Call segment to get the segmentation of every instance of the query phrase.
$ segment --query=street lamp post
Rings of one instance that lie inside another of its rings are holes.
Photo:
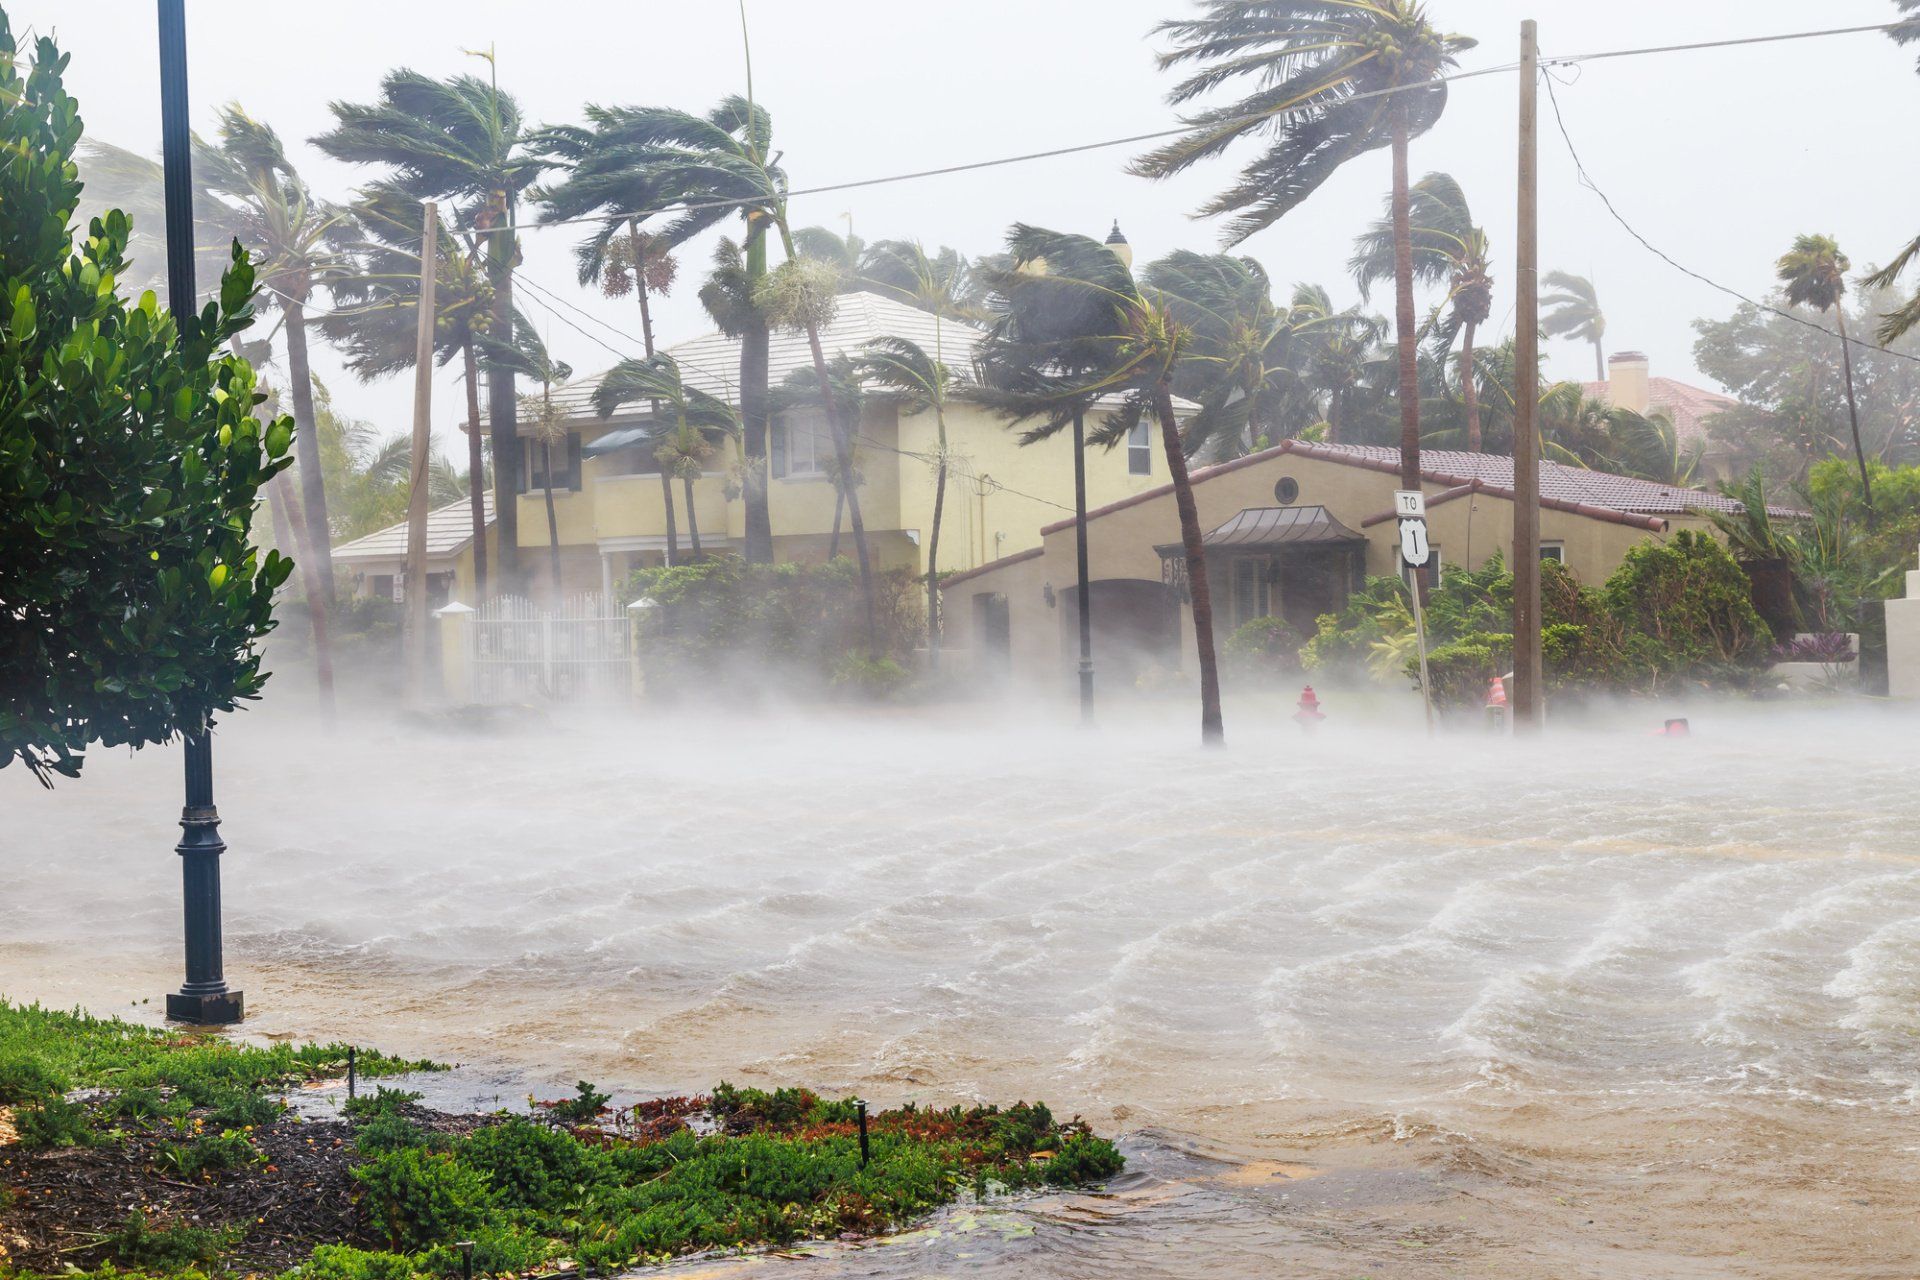
[[[183,833],[175,851],[182,860],[185,938],[185,979],[179,991],[166,996],[167,1017],[172,1020],[203,1025],[227,1025],[243,1019],[243,993],[229,989],[224,979],[219,858],[226,848],[219,834],[219,815],[213,799],[210,723],[185,735],[185,799],[180,822]],[[178,322],[186,323],[196,310],[184,6],[184,0],[158,0],[162,127],[169,306]]]

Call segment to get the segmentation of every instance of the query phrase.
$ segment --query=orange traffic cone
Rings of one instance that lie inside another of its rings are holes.
[[[1491,679],[1486,704],[1487,708],[1504,708],[1509,704],[1504,686],[1504,677],[1497,675]]]
[[[1312,686],[1306,685],[1297,704],[1298,710],[1293,718],[1304,728],[1310,729],[1326,718]]]

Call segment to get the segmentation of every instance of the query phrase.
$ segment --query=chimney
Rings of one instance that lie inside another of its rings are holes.
[[[1622,351],[1611,356],[1608,361],[1609,378],[1606,398],[1616,407],[1644,415],[1650,408],[1649,360],[1646,354],[1636,351]]]

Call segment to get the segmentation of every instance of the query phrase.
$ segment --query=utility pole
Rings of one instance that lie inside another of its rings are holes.
[[[1516,395],[1513,462],[1514,466],[1513,609],[1514,687],[1510,701],[1512,722],[1517,732],[1538,731],[1543,707],[1539,535],[1539,457],[1536,415],[1538,400],[1538,125],[1537,102],[1538,64],[1537,23],[1530,19],[1522,22],[1519,77],[1516,353]]]
[[[1076,408],[1073,418],[1073,432],[1075,483],[1075,533],[1076,539],[1079,666],[1078,671],[1080,711],[1083,726],[1092,726],[1094,719],[1094,674],[1091,643],[1091,610],[1085,467],[1084,413]]]
[[[185,980],[179,991],[166,996],[168,1019],[202,1025],[225,1025],[241,1021],[244,1011],[243,993],[229,990],[224,980],[220,870],[219,858],[226,848],[219,834],[220,819],[213,800],[210,722],[184,734],[185,796],[181,819],[182,836],[176,847],[183,873]],[[165,220],[170,310],[179,324],[191,323],[196,310],[184,0],[158,0]]]
[[[410,695],[415,699],[424,698],[427,666],[426,530],[429,504],[428,488],[431,404],[437,275],[438,215],[435,201],[424,201],[420,258],[413,425],[405,574],[405,651]]]

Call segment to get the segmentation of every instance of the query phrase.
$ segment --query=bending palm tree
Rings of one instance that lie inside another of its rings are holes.
[[[1242,138],[1271,137],[1265,151],[1244,168],[1239,181],[1202,206],[1202,215],[1233,214],[1226,239],[1231,247],[1272,224],[1317,190],[1348,158],[1391,145],[1402,486],[1419,488],[1419,400],[1408,182],[1409,140],[1431,128],[1447,105],[1446,73],[1475,41],[1435,30],[1418,0],[1201,0],[1201,17],[1163,22],[1158,30],[1171,34],[1176,46],[1160,58],[1162,68],[1196,62],[1202,68],[1171,90],[1170,103],[1187,104],[1242,76],[1259,85],[1249,96],[1188,116],[1189,133],[1134,162],[1135,173],[1166,178],[1225,151]]]
[[[1448,293],[1426,322],[1427,329],[1441,324],[1440,352],[1450,351],[1456,330],[1462,335],[1460,384],[1467,416],[1467,450],[1478,453],[1483,445],[1474,368],[1476,331],[1491,315],[1492,285],[1487,236],[1473,221],[1466,199],[1456,180],[1446,173],[1430,173],[1412,187],[1408,202],[1414,278],[1422,283],[1446,285]],[[1390,215],[1374,223],[1357,240],[1349,264],[1365,300],[1374,284],[1394,276],[1396,268],[1395,229]]]
[[[662,354],[642,359],[624,359],[607,372],[592,392],[592,402],[599,416],[606,419],[623,406],[643,399],[658,407],[650,432],[664,477],[670,470],[683,480],[690,541],[696,561],[702,557],[693,486],[705,464],[726,441],[740,436],[740,422],[733,409],[723,400],[684,383],[678,365],[671,356]],[[661,408],[672,413],[671,425],[658,415]]]
[[[1844,383],[1853,444],[1859,471],[1869,529],[1876,524],[1870,477],[1860,431],[1854,382],[1850,340],[1847,335],[1844,301],[1849,260],[1832,237],[1806,234],[1798,235],[1792,247],[1776,264],[1777,278],[1786,285],[1786,297],[1790,305],[1810,307],[1818,312],[1834,311],[1843,359]]]
[[[390,183],[374,183],[364,189],[357,209],[368,238],[359,249],[357,271],[333,282],[332,296],[342,306],[320,320],[322,331],[345,355],[345,363],[365,382],[413,367],[417,350],[420,202]],[[475,591],[479,600],[488,597],[489,582],[484,496],[486,481],[479,393],[478,344],[491,327],[495,292],[482,264],[476,235],[458,233],[442,223],[435,297],[435,361],[444,366],[457,356],[462,360],[467,407],[468,495],[473,538]]]
[[[1597,292],[1591,280],[1563,271],[1551,271],[1544,276],[1543,282],[1551,291],[1539,299],[1543,308],[1542,331],[1550,337],[1565,337],[1590,343],[1594,347],[1597,381],[1607,382],[1604,346],[1606,320],[1597,300]]]
[[[567,411],[553,402],[553,390],[572,377],[572,366],[553,358],[547,347],[529,324],[517,325],[514,344],[501,343],[489,335],[480,340],[481,361],[491,380],[516,374],[526,376],[542,384],[539,394],[523,394],[516,419],[530,423],[532,441],[541,447],[545,512],[547,518],[549,561],[552,586],[557,598],[561,590],[561,567],[553,484],[555,473],[552,446],[568,441]],[[521,453],[520,441],[516,438],[514,454]]]
[[[370,104],[332,103],[336,128],[311,140],[331,157],[351,162],[389,167],[394,188],[417,200],[434,199],[450,202],[455,226],[486,242],[486,272],[493,291],[493,312],[487,333],[496,342],[509,345],[515,340],[512,287],[519,246],[513,225],[520,196],[553,162],[535,150],[533,133],[524,126],[516,100],[499,90],[496,73],[484,80],[467,74],[443,81],[401,68],[384,77],[379,99]],[[518,581],[518,403],[511,369],[503,369],[489,380],[489,428],[493,444],[496,521],[501,575],[510,587]],[[491,54],[485,54],[490,70],[497,73]]]
[[[1185,354],[1185,334],[1161,294],[1142,290],[1121,258],[1098,240],[1019,224],[1007,237],[1013,268],[993,273],[992,286],[1002,309],[979,353],[984,385],[973,396],[1016,422],[1038,420],[1021,435],[1023,444],[1048,437],[1069,425],[1091,404],[1105,397],[1119,396],[1119,406],[1107,414],[1093,440],[1109,447],[1125,439],[1144,416],[1158,421],[1178,511],[1194,623],[1201,690],[1203,743],[1218,744],[1223,738],[1211,597],[1200,527],[1179,426],[1172,405],[1172,382]]]
[[[935,498],[926,556],[927,626],[930,666],[938,672],[941,637],[937,563],[949,464],[949,452],[945,410],[960,384],[951,370],[938,356],[930,356],[914,342],[898,337],[884,337],[869,343],[854,360],[854,372],[862,381],[895,399],[899,413],[904,416],[933,411],[937,438],[935,461]]]

